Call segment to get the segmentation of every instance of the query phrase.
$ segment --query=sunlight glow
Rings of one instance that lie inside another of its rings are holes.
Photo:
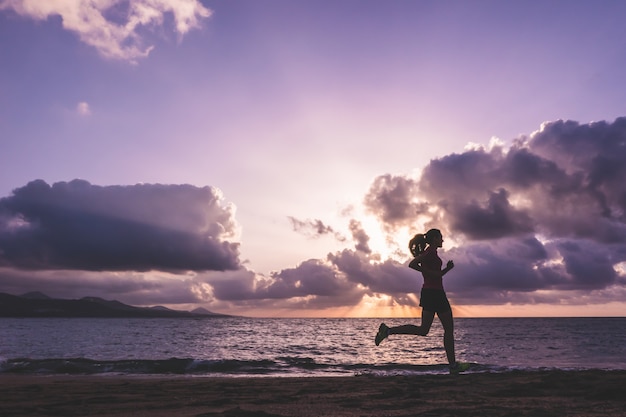
[[[376,294],[372,296],[364,295],[364,296],[359,304],[351,308],[347,313],[345,317],[374,317],[397,318],[415,317],[421,315],[421,309],[415,307],[397,304],[392,297],[384,294]]]
[[[623,277],[626,276],[626,262],[621,262],[619,263],[614,265],[613,267],[617,274]]]
[[[533,266],[533,269],[537,270],[539,267],[546,268],[551,268],[564,266],[564,259],[559,253],[558,257],[557,257],[543,261]]]
[[[8,231],[14,231],[12,232],[22,229],[27,228],[31,226],[31,223],[27,220],[21,215],[17,215],[17,216],[12,217],[5,222],[5,226]]]
[[[514,305],[510,304],[502,305],[479,305],[465,306],[453,308],[453,310],[459,310],[457,317],[479,318],[498,317],[623,317],[626,311],[626,303],[622,302],[611,302],[600,305],[596,304],[578,305],[532,304]]]
[[[388,241],[390,240],[381,229],[379,224],[376,219],[370,216],[364,216],[361,220],[362,227],[365,230],[369,237],[368,244],[373,253],[381,255],[381,259],[388,259],[394,252],[397,248],[397,244]]]
[[[362,226],[368,235],[369,239],[368,243],[372,253],[379,256],[372,256],[372,260],[378,260],[383,261],[391,259],[401,263],[407,262],[411,255],[408,250],[408,242],[417,231],[410,230],[406,227],[388,232],[382,229],[378,220],[370,216],[365,216],[361,218]]]

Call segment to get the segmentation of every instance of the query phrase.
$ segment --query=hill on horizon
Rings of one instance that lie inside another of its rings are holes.
[[[73,317],[96,318],[209,318],[234,317],[229,315],[214,313],[201,307],[190,312],[170,309],[162,306],[148,307],[138,307],[125,304],[116,300],[107,300],[97,297],[84,297],[80,299],[56,299],[37,291],[33,291],[19,296],[0,292],[0,316],[5,318],[12,317],[36,317],[43,318],[48,317],[69,318]]]

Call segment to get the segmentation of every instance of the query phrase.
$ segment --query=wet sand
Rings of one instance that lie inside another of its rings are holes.
[[[91,376],[56,376],[0,375],[0,416],[15,417],[56,416],[114,416],[249,417],[300,416],[304,417],[409,416],[626,416],[626,371],[538,371],[534,372],[486,373],[476,374],[377,377],[371,376],[307,378],[270,377],[248,378]]]

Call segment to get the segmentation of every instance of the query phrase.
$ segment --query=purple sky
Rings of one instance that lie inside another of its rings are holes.
[[[223,313],[265,316],[414,315],[422,277],[408,268],[408,238],[435,226],[444,232],[443,260],[454,259],[456,267],[443,281],[458,315],[626,315],[626,71],[626,3],[619,1],[502,2],[498,1],[231,1],[163,0],[105,1],[100,9],[89,1],[0,0],[0,292],[19,294],[35,290],[63,298],[98,296],[138,305],[199,306]]]

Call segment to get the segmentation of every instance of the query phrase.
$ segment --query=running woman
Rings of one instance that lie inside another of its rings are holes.
[[[375,337],[375,343],[377,347],[384,339],[393,334],[402,334],[426,336],[429,332],[436,313],[444,329],[444,336],[443,341],[451,373],[455,373],[466,369],[466,364],[456,363],[454,343],[454,325],[452,311],[443,286],[442,277],[455,267],[452,260],[447,262],[446,267],[442,269],[442,261],[437,253],[437,248],[442,247],[443,239],[442,233],[437,229],[431,229],[424,234],[416,234],[409,243],[409,248],[414,259],[409,263],[409,267],[421,272],[424,280],[420,297],[420,306],[422,307],[421,326],[408,324],[395,327],[388,327],[385,323],[381,323],[378,332]]]

